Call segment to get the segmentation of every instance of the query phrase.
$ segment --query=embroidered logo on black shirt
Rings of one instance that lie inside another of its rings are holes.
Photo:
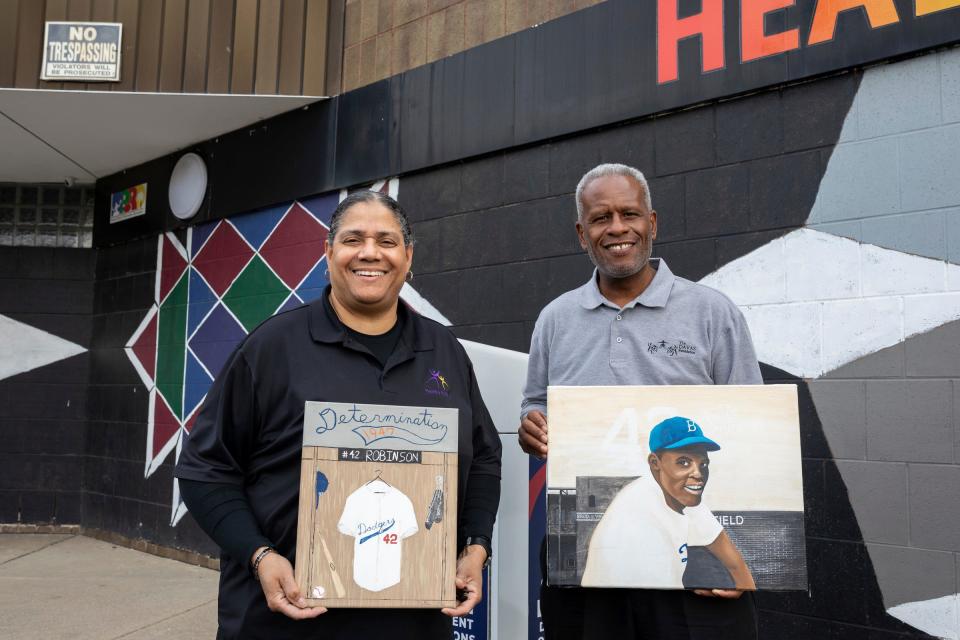
[[[443,374],[438,370],[434,370],[430,369],[430,374],[424,385],[424,391],[429,394],[447,398],[449,394],[449,386]]]

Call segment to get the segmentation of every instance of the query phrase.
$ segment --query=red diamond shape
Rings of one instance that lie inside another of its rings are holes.
[[[201,405],[197,406],[194,411],[187,420],[184,424],[185,431],[190,434],[199,414],[200,410],[202,406],[202,402]]]
[[[150,379],[154,379],[155,372],[157,324],[159,314],[154,314],[132,347],[133,352],[148,375]]]
[[[324,244],[327,237],[327,228],[296,201],[260,250],[260,254],[269,265],[288,287],[294,290],[324,254]]]
[[[222,296],[239,273],[248,262],[253,254],[252,248],[232,226],[225,222],[221,222],[213,232],[199,253],[193,261],[193,265],[201,274],[218,296]]]
[[[177,433],[180,428],[180,423],[170,410],[164,398],[159,394],[157,394],[155,405],[153,426],[152,453],[155,458],[162,451],[164,447]]]
[[[166,235],[161,235],[161,246],[160,285],[158,303],[163,301],[167,295],[179,280],[183,272],[187,265],[186,261],[170,240]]]

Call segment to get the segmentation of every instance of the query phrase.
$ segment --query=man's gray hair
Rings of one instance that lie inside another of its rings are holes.
[[[652,202],[648,183],[642,172],[635,168],[623,164],[611,163],[605,163],[597,166],[587,172],[581,179],[576,188],[575,196],[578,220],[582,219],[583,213],[582,193],[591,182],[601,177],[614,176],[622,176],[632,178],[639,183],[643,191],[645,204],[648,210],[652,210]]]

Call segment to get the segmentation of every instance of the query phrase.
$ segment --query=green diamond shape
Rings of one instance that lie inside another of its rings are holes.
[[[186,353],[186,332],[188,285],[187,270],[178,282],[160,307],[159,313],[157,351],[156,384],[158,390],[165,398],[176,416],[182,420],[182,408],[184,369],[184,364]]]
[[[248,332],[252,331],[259,323],[271,316],[289,295],[290,290],[269,268],[259,256],[255,256],[236,279],[222,299]]]

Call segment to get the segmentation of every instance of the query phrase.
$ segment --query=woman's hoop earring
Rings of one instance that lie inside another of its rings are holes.
[[[413,280],[414,274],[412,270],[411,270],[406,273],[405,279],[407,282],[411,282]]]
[[[329,269],[325,269],[324,275],[329,281]]]

